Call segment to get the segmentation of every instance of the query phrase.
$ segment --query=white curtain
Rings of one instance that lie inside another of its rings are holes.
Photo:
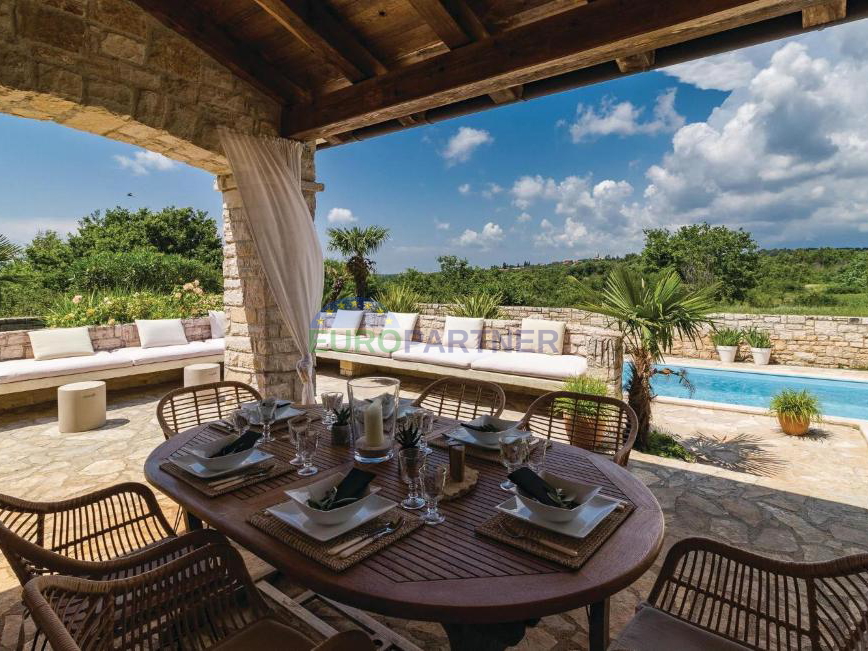
[[[319,312],[323,288],[323,258],[315,227],[301,189],[301,169],[302,143],[279,138],[267,138],[243,135],[222,129],[221,140],[241,196],[252,236],[270,287],[282,316],[303,357],[296,367],[302,382],[302,399],[305,404],[315,404],[313,344],[310,330]]]

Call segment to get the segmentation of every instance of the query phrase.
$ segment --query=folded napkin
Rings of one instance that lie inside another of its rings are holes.
[[[560,506],[549,496],[549,492],[555,492],[555,489],[529,468],[522,467],[507,476],[522,491],[543,504],[555,507]]]
[[[244,434],[226,445],[213,455],[211,458],[221,457],[231,454],[242,452],[253,448],[257,441],[262,437],[262,433],[249,429]]]
[[[337,502],[344,499],[351,498],[356,499],[360,498],[370,482],[377,476],[373,473],[356,468],[352,468],[345,478],[337,485],[337,492],[334,501]]]

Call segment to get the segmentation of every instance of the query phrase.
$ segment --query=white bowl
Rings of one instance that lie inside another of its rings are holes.
[[[243,451],[218,457],[212,457],[216,453],[226,445],[236,440],[239,437],[233,434],[204,443],[199,444],[194,448],[188,450],[189,455],[195,459],[206,469],[212,471],[222,471],[229,470],[240,467],[256,448],[255,446]]]
[[[487,415],[483,415],[466,422],[471,425],[482,426],[491,425],[499,429],[495,432],[483,432],[475,429],[465,428],[472,436],[482,443],[489,445],[497,445],[501,436],[505,433],[515,428],[519,421],[506,420]]]
[[[600,492],[600,487],[568,480],[551,474],[546,471],[542,471],[539,476],[554,488],[561,488],[569,499],[577,503],[573,509],[565,509],[544,504],[517,489],[517,498],[531,513],[547,521],[560,523],[572,521],[584,505]]]
[[[381,488],[368,486],[363,497],[356,501],[347,505],[327,511],[312,508],[307,503],[309,499],[321,500],[330,488],[337,486],[348,473],[335,473],[321,480],[296,489],[284,491],[293,500],[310,520],[320,525],[338,525],[353,517]]]

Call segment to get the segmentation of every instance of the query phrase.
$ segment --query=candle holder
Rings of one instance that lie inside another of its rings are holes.
[[[367,377],[348,380],[348,391],[351,414],[350,422],[352,431],[354,457],[356,461],[363,463],[379,463],[391,459],[394,454],[393,448],[400,384],[399,380],[386,377]]]

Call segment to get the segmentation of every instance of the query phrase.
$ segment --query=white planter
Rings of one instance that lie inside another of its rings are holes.
[[[752,346],[751,351],[754,363],[754,364],[759,365],[768,365],[770,360],[771,348],[753,348]]]
[[[738,346],[716,346],[720,361],[727,363],[731,363],[734,362],[738,351]]]

